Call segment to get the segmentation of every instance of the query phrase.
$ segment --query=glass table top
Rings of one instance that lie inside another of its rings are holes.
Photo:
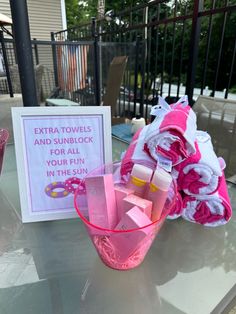
[[[175,314],[185,313],[189,314],[220,313],[236,294],[236,220],[234,216],[227,225],[216,228],[208,228],[179,219],[173,221],[167,220],[154,242],[143,263],[135,269],[128,271],[116,271],[105,266],[100,260],[92,244],[80,219],[72,219],[56,221],[22,224],[20,216],[20,206],[14,149],[13,145],[7,145],[3,171],[0,181],[0,314],[7,314],[19,313],[24,314],[78,314],[150,314],[154,313]],[[126,146],[113,140],[113,160],[118,159]],[[229,184],[229,192],[235,212],[236,196],[236,185]]]

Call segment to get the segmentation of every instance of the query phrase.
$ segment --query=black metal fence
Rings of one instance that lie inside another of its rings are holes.
[[[33,58],[36,75],[36,86],[38,86],[38,79],[42,88],[41,95],[41,101],[45,101],[48,98],[65,98],[77,102],[81,105],[100,105],[106,90],[109,68],[110,64],[114,57],[123,55],[128,57],[128,60],[117,105],[116,115],[124,115],[124,111],[128,114],[133,111],[134,101],[135,93],[134,95],[135,85],[135,66],[137,58],[137,46],[142,47],[135,42],[131,43],[111,43],[99,42],[95,39],[91,39],[86,41],[76,41],[63,40],[60,36],[52,34],[52,41],[40,41],[35,39],[31,41],[32,45]],[[17,61],[15,57],[14,42],[12,39],[4,39],[4,44],[6,57],[6,65],[9,69],[10,74],[10,78],[14,93],[20,93],[20,82],[17,71]],[[9,93],[9,87],[7,83],[7,76],[4,81],[3,79],[0,84],[0,93]],[[41,78],[37,77],[37,65],[43,65],[43,74]],[[0,53],[4,52],[1,46],[0,48]]]
[[[154,103],[158,94],[168,98],[177,98],[185,93],[189,95],[190,100],[194,100],[201,94],[229,98],[229,91],[234,91],[236,84],[235,62],[236,42],[236,0],[213,0],[205,1],[201,0],[189,1],[178,1],[156,0],[116,13],[111,11],[101,20],[97,20],[95,30],[93,22],[63,31],[57,34],[70,40],[92,39],[95,32],[99,41],[117,43],[137,41],[138,35],[145,48],[139,59],[138,72],[140,87],[137,93],[143,93],[140,102],[145,112],[148,108],[147,103]]]
[[[134,115],[139,112],[147,118],[151,106],[156,103],[157,96],[161,95],[170,100],[178,98],[187,93],[192,104],[198,95],[215,96],[225,98],[230,98],[236,90],[235,54],[236,50],[236,0],[213,0],[205,1],[201,0],[189,1],[179,1],[155,0],[148,3],[131,8],[118,13],[110,12],[101,20],[92,19],[92,22],[52,34],[52,42],[32,41],[35,64],[43,63],[47,71],[44,75],[43,90],[46,98],[57,86],[57,97],[65,97],[86,105],[100,104],[106,87],[109,65],[113,57],[121,55],[128,55],[128,62],[121,87],[117,110],[117,115],[126,115],[128,111]],[[9,60],[16,61],[9,56]]]
[[[45,100],[52,92],[55,88],[54,74],[52,52],[52,46],[50,41],[42,41],[32,40],[32,46],[33,58],[35,69],[36,75],[37,77],[37,67],[40,63],[43,67],[42,75],[36,79],[40,80],[40,84],[41,101]],[[0,84],[0,94],[10,94],[10,87],[12,87],[12,93],[21,93],[20,81],[19,79],[17,62],[13,39],[5,38],[3,40],[4,45],[0,45],[0,54],[3,55],[5,54],[7,56],[3,60],[4,73],[1,77]],[[7,74],[8,70],[10,77],[10,86],[7,78]]]
[[[127,56],[127,62],[117,103],[117,107],[115,109],[115,114],[120,116],[124,115],[128,115],[136,110],[136,103],[137,105],[137,110],[142,110],[142,107],[138,109],[137,85],[138,79],[137,80],[138,74],[137,66],[141,59],[143,51],[143,46],[139,39],[132,41],[103,41],[97,32],[97,25],[94,19],[87,30],[86,36],[78,37],[78,33],[72,34],[71,32],[63,31],[52,34],[52,40],[58,47],[54,52],[54,58],[55,72],[59,78],[61,75],[58,71],[66,74],[71,65],[70,66],[71,60],[65,54],[66,62],[64,62],[62,70],[61,51],[64,45],[70,45],[79,51],[77,58],[77,70],[75,74],[75,78],[80,78],[80,71],[84,72],[84,88],[79,88],[80,85],[77,81],[77,87],[81,90],[80,94],[84,92],[88,96],[88,89],[95,97],[93,104],[100,105],[106,92],[108,81],[108,75],[111,62],[116,57],[123,56]],[[66,90],[66,87],[61,85],[60,82],[56,82],[59,86],[61,90]],[[85,104],[85,97],[81,104]],[[72,83],[77,80],[71,79]],[[72,100],[75,93],[73,91]]]

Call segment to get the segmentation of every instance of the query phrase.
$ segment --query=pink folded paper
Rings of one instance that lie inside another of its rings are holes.
[[[148,167],[154,170],[156,167],[156,162],[148,153],[144,151],[144,139],[148,126],[148,125],[143,128],[138,130],[134,135],[130,144],[124,156],[121,161],[121,167],[120,172],[123,177],[130,173],[133,167],[134,163],[140,164]]]
[[[201,131],[197,131],[196,135],[196,139],[195,143],[196,153],[182,162],[176,166],[172,172],[173,176],[177,177],[178,189],[189,195],[209,194],[214,193],[217,189],[220,183],[222,172],[220,163],[213,149],[210,135],[208,133]]]
[[[213,227],[223,225],[228,222],[232,215],[232,208],[230,202],[226,181],[223,174],[218,190],[214,194],[210,195],[201,195],[193,196],[185,195],[183,198],[183,212],[182,217],[186,220],[207,226]]]
[[[145,137],[145,149],[154,159],[158,161],[159,155],[168,159],[172,162],[172,165],[176,165],[194,153],[195,153],[195,147],[194,143],[196,134],[196,116],[190,106],[186,105],[186,103],[177,102],[177,103],[164,108],[151,124],[148,127]],[[162,104],[159,106],[162,107]]]

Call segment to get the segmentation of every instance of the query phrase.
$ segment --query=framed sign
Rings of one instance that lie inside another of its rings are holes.
[[[76,186],[89,172],[105,163],[112,163],[111,124],[110,106],[101,106],[79,107],[18,107],[12,108],[12,113],[17,167],[20,197],[22,217],[22,222],[29,222],[60,219],[78,217],[73,205],[73,193]]]

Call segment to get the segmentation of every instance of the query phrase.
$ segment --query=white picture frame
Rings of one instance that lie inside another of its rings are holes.
[[[111,118],[110,107],[106,106],[74,106],[72,107],[12,107],[12,115],[17,169],[22,219],[22,223],[63,219],[78,217],[73,204],[73,193],[66,191],[64,183],[72,177],[77,177],[81,179],[88,173],[103,164],[112,163]]]

